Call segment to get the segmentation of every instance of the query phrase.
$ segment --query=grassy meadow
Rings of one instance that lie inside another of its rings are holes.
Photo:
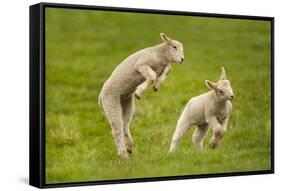
[[[72,182],[149,177],[251,171],[271,169],[271,152],[270,73],[270,23],[266,21],[195,17],[113,12],[66,9],[46,8],[46,183]],[[172,64],[172,71],[157,94],[150,88],[141,100],[135,100],[136,110],[131,126],[131,132],[135,142],[135,149],[127,161],[122,161],[118,158],[109,125],[101,109],[98,105],[98,96],[102,86],[113,70],[122,60],[137,50],[160,43],[159,35],[162,31],[169,36],[182,42],[184,46],[186,60],[184,64]],[[218,81],[222,64],[226,70],[227,78],[231,81],[233,90],[236,96],[233,102],[233,110],[229,122],[228,130],[219,148],[215,150],[208,148],[208,143],[211,133],[205,138],[205,150],[201,153],[192,147],[191,137],[193,129],[184,137],[173,154],[167,154],[172,135],[175,129],[177,121],[188,99],[209,90],[204,84],[204,80]]]

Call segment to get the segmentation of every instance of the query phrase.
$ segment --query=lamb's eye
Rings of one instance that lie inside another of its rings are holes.
[[[224,94],[223,90],[219,90],[220,95],[221,94]]]
[[[177,50],[177,47],[175,46],[172,47],[176,50]]]

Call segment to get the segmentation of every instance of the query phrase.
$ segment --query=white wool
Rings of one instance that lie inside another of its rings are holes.
[[[132,153],[133,145],[133,140],[129,130],[129,126],[134,110],[134,95],[139,99],[143,96],[144,92],[150,84],[153,84],[153,88],[155,91],[159,90],[160,86],[170,71],[170,67],[169,63],[182,63],[184,58],[183,51],[183,47],[181,43],[166,36],[165,34],[161,33],[160,36],[164,42],[158,45],[141,50],[131,55],[119,64],[112,73],[108,80],[104,84],[99,96],[99,103],[102,107],[109,122],[112,129],[113,135],[117,149],[118,155],[123,159],[128,159],[127,151]]]
[[[196,148],[203,150],[203,141],[209,127],[213,132],[213,136],[209,144],[211,148],[216,148],[218,144],[223,137],[227,129],[227,125],[230,113],[232,109],[232,104],[231,102],[234,96],[230,83],[226,78],[224,69],[222,66],[222,72],[220,80],[216,83],[211,82],[207,80],[205,82],[208,87],[213,90],[192,98],[189,101],[185,107],[178,121],[176,129],[173,136],[170,148],[170,151],[173,151],[179,142],[182,137],[192,125],[196,125],[197,127],[192,137],[193,143]]]

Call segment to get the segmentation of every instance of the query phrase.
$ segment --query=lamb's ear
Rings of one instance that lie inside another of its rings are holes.
[[[216,83],[214,83],[208,80],[205,80],[205,83],[208,88],[212,89],[216,89],[217,87]]]
[[[224,67],[222,66],[221,68],[222,72],[221,70],[221,75],[220,80],[226,80],[226,76]]]
[[[161,39],[165,42],[169,42],[171,40],[166,34],[162,33],[160,35]]]

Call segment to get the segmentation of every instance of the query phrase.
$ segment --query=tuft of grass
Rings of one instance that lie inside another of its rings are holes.
[[[73,145],[79,140],[80,136],[79,129],[77,128],[78,126],[77,118],[73,117],[74,116],[68,117],[67,117],[63,115],[59,115],[57,119],[53,119],[58,121],[57,128],[51,129],[50,132],[50,140],[55,144],[63,146],[64,145]]]
[[[131,178],[168,176],[264,170],[271,169],[271,157],[270,66],[270,24],[265,21],[163,15],[66,9],[46,8],[46,173],[46,183],[73,182]],[[161,42],[159,35],[163,31],[169,36],[183,42],[186,61],[183,65],[172,65],[172,71],[163,84],[159,92],[155,93],[150,88],[141,100],[136,100],[136,110],[131,125],[131,133],[134,139],[135,145],[134,153],[129,156],[129,160],[123,162],[118,158],[108,122],[98,104],[98,95],[103,84],[118,64],[129,55],[138,50]],[[193,148],[191,138],[194,128],[189,131],[178,146],[174,153],[168,154],[169,145],[179,117],[188,100],[192,97],[202,93],[208,91],[204,84],[205,79],[216,81],[220,75],[220,68],[223,64],[225,68],[227,77],[231,82],[235,97],[228,130],[218,150],[209,149],[207,145],[211,135],[210,131],[204,141],[205,150],[201,153]]]

